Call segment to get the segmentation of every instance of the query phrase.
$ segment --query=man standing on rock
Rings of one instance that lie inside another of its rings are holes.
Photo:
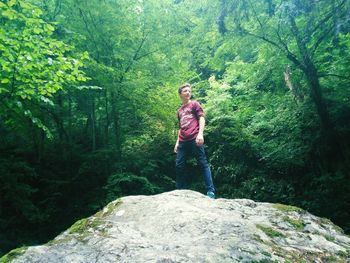
[[[196,101],[191,101],[191,85],[187,83],[179,87],[178,92],[182,102],[182,106],[177,111],[177,115],[180,128],[178,132],[178,136],[174,150],[176,154],[176,189],[186,189],[186,184],[185,167],[187,158],[190,154],[194,154],[201,168],[201,171],[204,178],[207,189],[207,196],[215,200],[215,189],[213,184],[211,172],[204,149],[204,140],[203,133],[205,125],[204,113],[200,104]]]

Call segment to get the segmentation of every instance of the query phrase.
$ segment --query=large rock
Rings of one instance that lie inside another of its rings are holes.
[[[112,202],[101,211],[90,217],[77,222],[69,229],[50,242],[44,245],[17,249],[4,256],[0,261],[21,263],[36,262],[61,263],[90,262],[155,262],[159,263],[182,262],[314,262],[349,262],[350,254],[350,238],[342,233],[341,229],[336,226],[326,219],[319,218],[299,208],[277,204],[261,203],[245,199],[238,199],[232,200],[222,199],[212,200],[197,192],[184,190],[165,193],[153,196],[128,196]]]

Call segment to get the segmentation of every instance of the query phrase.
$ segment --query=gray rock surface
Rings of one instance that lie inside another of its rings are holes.
[[[33,262],[48,263],[113,262],[153,262],[158,263],[191,262],[324,262],[350,262],[350,238],[328,220],[317,217],[299,208],[277,204],[261,203],[246,199],[220,199],[212,200],[197,192],[186,190],[179,190],[152,196],[127,196],[112,202],[101,211],[90,217],[77,222],[70,228],[45,245],[20,248],[12,251],[0,259],[0,262],[28,263]]]

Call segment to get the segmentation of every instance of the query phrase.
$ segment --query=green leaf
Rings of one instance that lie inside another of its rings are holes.
[[[5,18],[6,17],[11,20],[15,19],[17,15],[17,12],[11,9],[8,9],[4,11],[3,10],[2,14]]]
[[[30,4],[24,1],[20,1],[20,6],[24,9],[29,10],[33,9],[33,6]]]
[[[37,27],[36,26],[33,30],[33,31],[35,34],[39,34],[43,32],[43,30],[41,28]]]
[[[10,91],[8,89],[0,87],[0,94],[3,93],[7,93]]]
[[[7,5],[11,7],[16,4],[17,0],[9,0],[7,4],[9,4]]]
[[[56,29],[51,25],[49,24],[45,24],[44,27],[44,29],[47,31],[51,31],[52,32]]]

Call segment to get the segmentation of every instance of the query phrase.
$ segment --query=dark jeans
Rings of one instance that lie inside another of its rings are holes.
[[[203,145],[199,147],[196,143],[195,140],[180,142],[177,149],[176,162],[176,189],[186,189],[186,178],[185,171],[186,161],[189,155],[193,154],[196,158],[198,163],[200,166],[202,174],[204,178],[206,187],[207,187],[207,191],[216,192],[213,184],[211,172],[206,156]]]

